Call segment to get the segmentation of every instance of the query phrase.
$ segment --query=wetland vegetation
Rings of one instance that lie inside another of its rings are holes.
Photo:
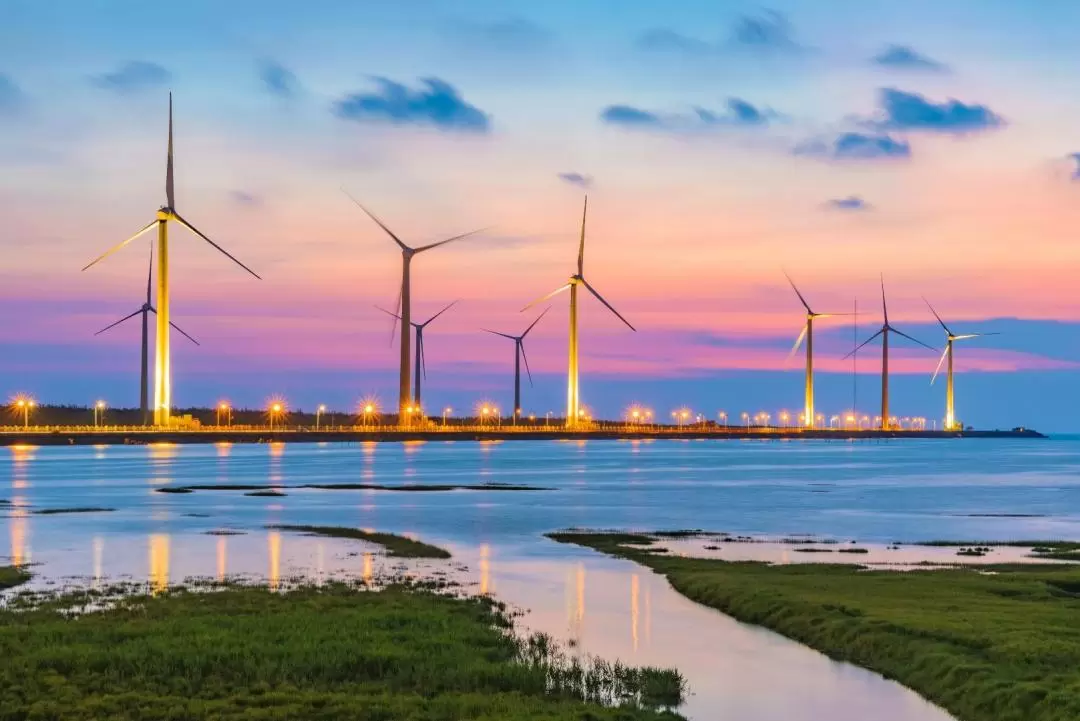
[[[815,564],[774,565],[653,554],[654,536],[646,534],[567,532],[548,534],[555,541],[580,545],[644,565],[667,577],[674,588],[688,598],[721,611],[741,621],[767,627],[835,658],[860,665],[903,683],[964,721],[1076,721],[1080,713],[1080,565],[1022,564],[929,570],[871,571],[857,565]],[[1015,544],[1046,549],[1040,556],[1075,553],[1080,544],[1027,542]],[[991,545],[970,542],[934,544],[970,547]]]
[[[386,549],[388,555],[393,557],[447,559],[452,556],[448,551],[436,546],[391,533],[376,532],[346,527],[307,525],[282,525],[270,525],[269,529],[331,537],[365,541],[379,545]]]
[[[393,585],[376,592],[345,584],[303,585],[281,592],[262,586],[218,584],[195,590],[175,588],[153,595],[107,597],[88,591],[45,597],[34,594],[0,612],[0,719],[223,719],[228,720],[331,719],[434,721],[448,719],[478,719],[654,721],[680,718],[671,710],[682,702],[686,686],[681,676],[672,669],[626,667],[618,663],[569,657],[546,636],[517,637],[503,606],[488,599],[455,597],[418,586]],[[0,567],[0,580],[19,571]]]

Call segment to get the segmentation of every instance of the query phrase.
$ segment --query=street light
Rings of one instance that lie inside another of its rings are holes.
[[[747,431],[749,431],[750,425],[750,418],[749,413],[744,411],[741,414],[742,419],[745,423]]]
[[[217,408],[217,426],[222,426],[222,416],[225,416],[228,425],[231,427],[232,421],[232,417],[231,408],[227,402],[220,402]]]
[[[284,408],[283,404],[279,402],[273,402],[269,408],[270,426],[270,431],[274,430],[274,422],[277,417],[283,414]]]
[[[95,428],[99,426],[103,420],[106,405],[103,400],[99,400],[95,403],[94,410],[94,420]]]
[[[322,414],[326,411],[326,406],[321,404],[317,407],[316,418],[316,430],[320,429],[321,423],[321,418]]]
[[[30,412],[35,406],[35,402],[33,399],[20,397],[15,402],[17,409],[21,411],[23,415],[24,425],[24,429],[28,427],[28,420]]]
[[[448,414],[452,413],[452,408],[448,407],[443,409],[442,416],[442,422],[444,429],[447,422],[447,418]]]
[[[487,421],[488,416],[490,412],[490,408],[486,405],[481,408],[482,411],[481,426],[485,425]]]
[[[725,411],[721,411],[718,413],[718,417],[722,425],[726,428],[727,426],[728,415]]]

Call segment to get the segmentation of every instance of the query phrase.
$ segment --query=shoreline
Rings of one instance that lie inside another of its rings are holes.
[[[986,438],[1001,439],[1046,439],[1045,435],[1031,429],[953,431],[753,429],[727,428],[643,430],[611,429],[576,431],[561,429],[513,429],[483,430],[469,429],[425,430],[392,429],[358,430],[321,430],[309,429],[287,430],[202,430],[192,431],[144,429],[138,428],[119,430],[74,430],[0,431],[0,446],[57,446],[240,443],[325,443],[448,441],[474,442],[495,441],[673,440],[831,440],[835,441]]]

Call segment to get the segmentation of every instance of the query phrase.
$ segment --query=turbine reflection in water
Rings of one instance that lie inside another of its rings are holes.
[[[638,650],[639,640],[638,630],[639,620],[639,575],[635,573],[631,577],[631,597],[630,601],[631,613],[631,633],[633,648],[635,652]]]
[[[166,590],[169,584],[170,546],[170,539],[168,534],[151,534],[149,541],[149,556],[150,568],[149,579],[152,592],[156,594]]]
[[[217,572],[217,580],[223,583],[226,577],[227,559],[227,540],[225,536],[218,536],[216,546]]]
[[[280,532],[275,531],[268,533],[268,538],[269,560],[270,564],[269,571],[269,586],[271,590],[277,590],[280,583],[281,540],[281,536]]]
[[[479,563],[480,569],[480,591],[481,595],[486,595],[491,591],[490,578],[490,545],[485,543],[480,546],[480,559]]]
[[[94,535],[92,542],[93,564],[93,586],[95,589],[99,587],[103,574],[103,562],[104,540],[100,535]]]

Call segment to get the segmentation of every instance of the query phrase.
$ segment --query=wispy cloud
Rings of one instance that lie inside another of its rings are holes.
[[[793,154],[841,161],[854,160],[903,160],[911,157],[911,148],[909,143],[883,133],[870,134],[857,132],[844,132],[829,140],[813,140],[802,143],[793,149]]]
[[[289,69],[277,61],[267,59],[261,62],[259,68],[259,77],[268,92],[283,98],[292,98],[300,91],[300,84],[295,74]]]
[[[832,210],[852,212],[853,211],[865,211],[869,210],[873,207],[859,196],[852,195],[847,197],[831,199],[826,202],[824,206],[827,209]]]
[[[419,88],[412,89],[403,84],[381,77],[376,77],[377,91],[351,94],[334,103],[333,112],[340,118],[360,122],[381,122],[397,125],[428,126],[444,131],[487,133],[491,130],[490,117],[476,106],[465,101],[455,87],[440,78],[421,78]]]
[[[796,40],[792,25],[786,16],[774,10],[764,10],[759,13],[739,16],[730,29],[726,38],[717,41],[705,40],[665,27],[650,28],[639,35],[633,43],[636,48],[644,52],[666,53],[693,56],[719,55],[728,52],[746,52],[769,55],[800,54],[808,49]]]
[[[909,46],[893,44],[886,47],[872,58],[871,62],[876,65],[888,69],[943,73],[949,70],[946,65],[917,52]]]
[[[144,61],[129,61],[113,71],[95,76],[91,80],[97,87],[124,94],[135,93],[165,85],[171,80],[172,74],[164,67],[156,63]]]
[[[801,51],[806,49],[795,40],[791,24],[785,15],[773,10],[766,10],[757,15],[745,15],[737,19],[731,35],[730,42],[735,47],[759,51],[788,53]]]
[[[950,98],[938,104],[921,95],[892,88],[882,88],[879,95],[880,108],[879,117],[868,123],[885,130],[919,131],[952,134],[961,134],[989,130],[1005,124],[1004,119],[982,104],[966,103]]]
[[[719,112],[700,107],[693,107],[689,113],[671,113],[667,114],[626,105],[610,105],[600,113],[600,120],[607,124],[636,129],[675,133],[698,132],[715,128],[756,127],[765,126],[779,114],[767,108],[761,108],[739,98],[728,98],[725,111]]]
[[[557,175],[559,179],[571,185],[584,189],[588,189],[592,187],[593,183],[593,177],[576,172],[564,172]]]
[[[551,31],[529,20],[519,17],[512,17],[491,23],[462,25],[458,30],[460,39],[471,45],[480,45],[492,50],[516,54],[538,52],[548,48],[554,43],[554,36]]]

